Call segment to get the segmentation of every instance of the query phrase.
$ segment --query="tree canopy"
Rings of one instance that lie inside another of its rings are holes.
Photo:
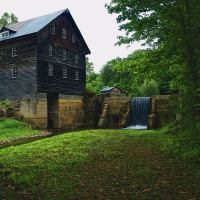
[[[172,88],[180,94],[182,100],[180,105],[182,116],[187,116],[187,120],[193,124],[198,119],[199,111],[199,104],[200,100],[199,96],[200,86],[200,37],[198,37],[200,28],[199,13],[200,7],[199,0],[131,0],[127,1],[117,0],[112,0],[110,4],[106,4],[109,13],[113,13],[117,14],[117,21],[119,24],[119,30],[126,30],[126,35],[117,37],[119,40],[117,44],[128,44],[135,41],[144,40],[156,54],[152,57],[152,53],[149,54],[151,58],[157,59],[158,63],[152,66],[156,71],[155,66],[159,66],[157,69],[168,79],[171,79],[170,86]],[[165,70],[171,73],[166,75]],[[155,71],[157,75],[160,74]],[[159,79],[160,75],[157,78]]]
[[[2,26],[10,24],[17,23],[18,22],[18,18],[12,13],[11,12],[10,16],[8,12],[6,12],[1,16],[0,21],[0,26]]]
[[[94,64],[91,62],[90,62],[88,57],[86,57],[86,73],[89,74],[89,73],[94,72]]]

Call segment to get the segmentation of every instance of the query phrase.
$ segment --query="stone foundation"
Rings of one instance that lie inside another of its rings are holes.
[[[83,127],[83,97],[75,95],[65,95],[61,94],[57,95],[50,95],[45,94],[33,94],[26,96],[20,100],[10,102],[15,110],[15,115],[22,117],[23,121],[29,122],[31,124],[35,127],[45,129],[52,123],[53,128],[62,128]]]
[[[53,128],[57,128],[70,129],[83,127],[92,128],[121,128],[125,127],[129,124],[130,120],[131,98],[125,97],[110,97],[99,96],[92,94],[85,96],[72,95],[54,94],[38,93],[36,94],[29,94],[25,96],[20,100],[14,101],[11,102],[17,116],[21,116],[23,120],[30,123],[36,127],[44,129],[48,128],[51,123]],[[163,127],[166,124],[175,121],[175,112],[176,104],[170,96],[166,95],[162,95],[158,96],[151,96],[151,113],[148,118],[148,129],[154,129]]]
[[[47,99],[45,98],[46,96],[47,95],[43,94],[40,96],[36,94],[34,95],[33,95],[28,98],[24,98],[19,101],[17,101],[18,103],[18,108],[16,108],[15,114],[18,116],[22,116],[24,121],[26,121],[32,124],[36,127],[43,128],[43,129],[47,128]]]
[[[168,95],[160,95],[158,96],[152,96],[151,99],[151,113],[148,118],[148,129],[154,129],[161,128],[165,125],[169,123],[174,122],[176,119],[176,112],[175,114],[176,106],[177,106],[175,100],[172,96]]]
[[[84,96],[83,101],[84,102],[83,109],[83,122],[85,126],[85,127],[92,128],[96,128],[98,124],[99,118],[102,111],[102,107],[104,99],[104,96],[98,96],[95,94],[88,94]]]
[[[100,116],[98,124],[98,127],[105,128],[121,128],[125,127],[129,124],[130,118],[130,112],[131,98],[123,97],[115,97],[111,98],[105,98],[103,102],[102,109],[102,113]]]
[[[80,127],[84,125],[83,122],[83,98],[82,96],[68,95],[60,95],[59,100],[60,119],[62,128],[66,128],[71,126],[76,127]]]

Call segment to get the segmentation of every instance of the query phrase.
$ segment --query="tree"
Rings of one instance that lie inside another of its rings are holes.
[[[179,92],[182,100],[180,100],[182,116],[186,116],[187,124],[190,123],[190,126],[195,126],[198,114],[198,105],[200,101],[199,93],[200,83],[199,77],[200,75],[200,37],[198,37],[200,28],[199,17],[199,13],[200,7],[199,0],[131,0],[127,1],[117,0],[112,0],[110,4],[106,4],[109,13],[115,13],[118,15],[117,20],[119,24],[119,30],[126,30],[126,36],[119,36],[118,44],[128,44],[136,41],[143,40],[153,48],[156,49],[162,48],[161,56],[161,60],[167,58],[168,61],[172,61],[169,66],[171,72],[174,76],[172,82],[172,87]]]
[[[11,24],[19,22],[18,21],[18,19],[12,12],[10,16],[8,13],[9,12],[5,12],[0,19],[0,26],[8,25]]]
[[[91,74],[87,74],[86,86],[86,90],[89,92],[99,94],[101,89],[102,89],[103,85],[102,78],[101,80],[101,75],[97,73],[93,72],[89,73]]]
[[[86,74],[87,72],[86,77],[86,88],[87,92],[89,92],[99,94],[101,89],[102,89],[103,85],[102,81],[101,76],[100,74],[94,72],[94,64],[91,62],[90,62],[88,57],[86,57]]]
[[[9,12],[5,12],[2,16],[0,20],[0,25],[3,25],[1,26],[15,23],[19,22],[18,21],[18,19],[12,12],[10,16],[8,13]]]
[[[139,88],[140,95],[138,96],[146,96],[148,97],[154,95],[158,95],[160,94],[159,91],[158,85],[155,80],[151,80],[149,81],[145,80],[144,82]]]
[[[86,73],[88,74],[92,72],[94,72],[94,64],[91,62],[89,62],[89,58],[87,56],[86,58]]]

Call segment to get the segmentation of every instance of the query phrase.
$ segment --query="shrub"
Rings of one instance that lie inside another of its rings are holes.
[[[161,94],[159,92],[159,88],[157,82],[155,80],[151,80],[149,81],[145,80],[143,84],[139,87],[139,90],[140,96],[148,96],[157,95]]]

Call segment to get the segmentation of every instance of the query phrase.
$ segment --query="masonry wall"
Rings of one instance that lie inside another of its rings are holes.
[[[84,126],[83,121],[83,98],[82,96],[74,95],[65,95],[61,94],[63,95],[59,95],[59,107],[60,113],[61,127],[64,128],[71,128],[80,127]]]
[[[45,93],[31,93],[23,96],[21,100],[13,101],[12,102],[13,107],[15,107],[15,114],[23,117],[23,120],[28,122],[39,128],[47,128],[49,119],[53,120],[54,128],[72,129],[77,128],[85,127],[90,128],[122,128],[128,126],[130,121],[131,97],[112,97],[112,98],[94,95],[85,96],[75,95],[70,95],[60,94],[52,101],[50,109],[48,100],[49,96]],[[160,95],[158,96],[151,96],[151,113],[148,118],[148,129],[154,129],[161,128],[168,123],[176,121],[176,116],[177,98],[174,98],[168,95]]]
[[[19,101],[17,101],[18,106],[15,109],[15,114],[22,117],[24,121],[31,123],[34,126],[39,128],[43,128],[43,129],[47,128],[47,101],[46,94],[28,94],[28,95],[21,97],[23,98]],[[16,102],[10,102],[14,104],[15,106]]]
[[[166,95],[159,95],[157,96],[151,96],[151,113],[148,118],[148,129],[154,129],[161,128],[165,125],[169,123],[175,122],[176,118],[176,112],[177,102],[177,98],[172,97],[174,96]]]
[[[98,127],[105,128],[121,128],[125,127],[129,124],[130,118],[130,114],[131,98],[125,97],[114,97],[110,98],[105,98],[103,102],[102,108],[102,112],[99,119],[98,126]]]
[[[53,128],[73,129],[74,128],[86,126],[85,125],[83,118],[84,113],[83,109],[83,105],[84,105],[82,96],[74,95],[67,95],[59,94],[57,101],[53,100],[49,108],[47,94],[45,93],[36,93],[34,94],[28,94],[20,100],[15,101],[11,101],[12,107],[16,108],[15,109],[15,115],[22,117],[23,121],[29,122],[31,124],[36,127],[46,129],[48,126],[48,120],[52,120],[53,124]]]

